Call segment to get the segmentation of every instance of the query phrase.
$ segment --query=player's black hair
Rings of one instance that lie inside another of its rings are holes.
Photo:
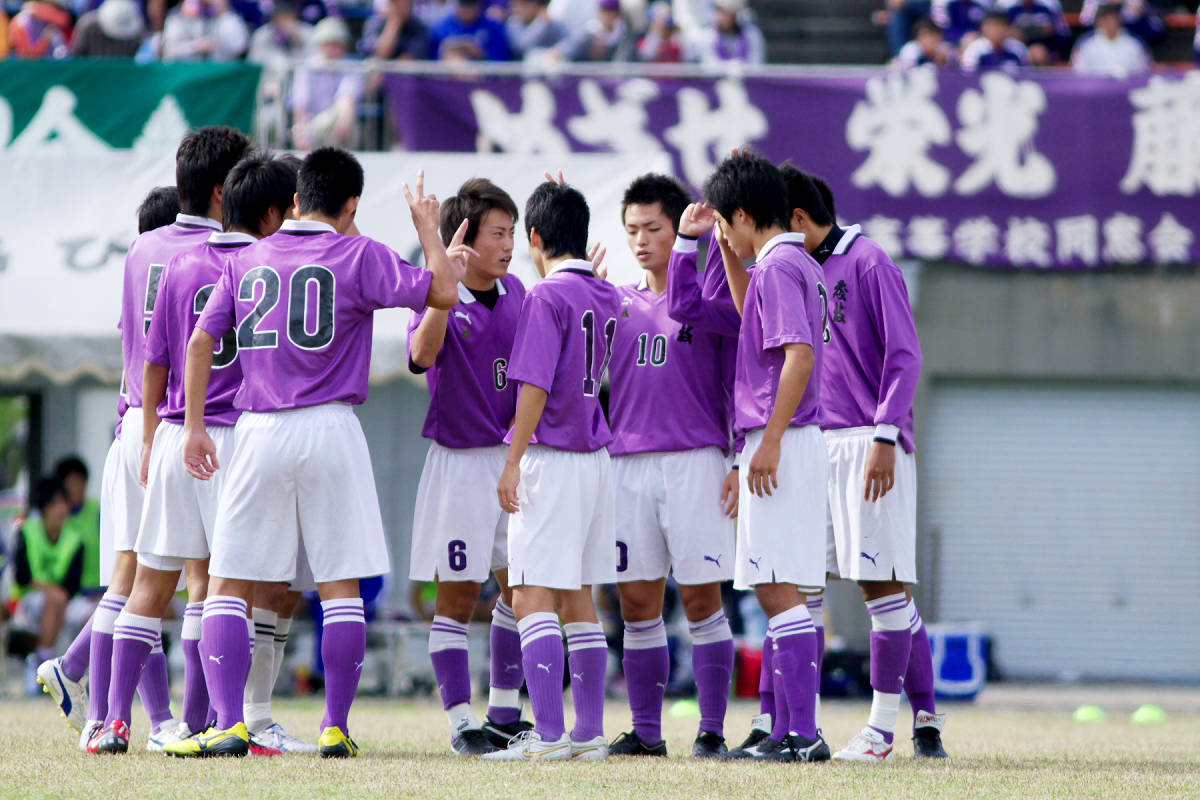
[[[1009,19],[1007,14],[1005,11],[997,9],[991,9],[985,13],[981,23],[989,21],[989,20],[1002,22],[1007,26],[1009,23]]]
[[[913,34],[914,38],[922,33],[931,32],[935,32],[939,34],[944,34],[944,30],[929,16],[923,16],[914,23],[913,30]]]
[[[260,229],[261,220],[271,208],[277,208],[283,216],[293,203],[297,185],[296,171],[283,160],[275,158],[267,151],[254,151],[238,162],[225,179],[223,193],[223,222],[225,230],[241,229],[257,234]]]
[[[31,509],[36,509],[40,512],[44,512],[45,508],[51,504],[57,497],[66,500],[65,491],[61,482],[55,477],[48,476],[40,479],[31,487],[29,498],[29,505]]]
[[[633,181],[626,190],[622,202],[621,216],[624,223],[626,210],[631,205],[651,205],[657,202],[676,232],[683,212],[691,202],[691,196],[687,189],[675,178],[663,174],[649,173],[640,176]]]
[[[303,162],[301,158],[292,153],[281,153],[275,155],[275,159],[289,167],[294,174],[298,174],[300,168]]]
[[[222,185],[228,173],[247,152],[251,146],[250,139],[244,134],[228,126],[209,126],[187,133],[182,139],[176,153],[176,184],[182,213],[206,217],[214,188]]]
[[[535,229],[543,240],[543,248],[547,257],[552,258],[567,256],[582,259],[586,258],[590,212],[587,202],[581,193],[572,187],[548,181],[538,186],[529,197],[525,211],[525,225],[527,236]]]
[[[810,173],[810,177],[817,189],[825,206],[829,213],[831,218],[836,221],[837,216],[835,199],[832,190],[825,179]]]
[[[801,209],[810,217],[815,224],[821,226],[832,225],[834,221],[833,216],[825,204],[824,199],[812,176],[789,163],[785,163],[779,167],[787,186],[789,219],[793,210]]]
[[[509,194],[486,178],[472,178],[463,184],[456,195],[443,201],[440,211],[440,232],[445,245],[449,246],[454,235],[464,219],[468,220],[464,243],[468,245],[473,244],[478,234],[481,222],[490,210],[499,210],[508,214],[515,225],[519,215],[515,203]]]
[[[315,212],[331,218],[338,218],[349,199],[362,196],[364,175],[360,162],[349,152],[338,147],[321,147],[310,152],[304,159],[300,167],[297,181],[298,207],[297,211],[302,214]]]
[[[71,454],[61,459],[56,464],[54,470],[54,474],[57,480],[64,483],[68,477],[72,475],[80,475],[85,481],[89,479],[89,471],[86,465],[78,455]]]
[[[778,168],[759,153],[743,149],[739,154],[725,158],[705,182],[704,191],[707,202],[729,222],[739,208],[750,216],[757,231],[777,225],[787,230],[788,226],[788,193],[786,183]]]
[[[1120,16],[1122,9],[1122,4],[1114,2],[1106,2],[1099,6],[1094,16],[1093,23],[1102,17],[1112,15]]]
[[[178,193],[176,187],[170,186],[163,186],[152,189],[143,200],[137,211],[139,234],[173,223],[181,210]]]

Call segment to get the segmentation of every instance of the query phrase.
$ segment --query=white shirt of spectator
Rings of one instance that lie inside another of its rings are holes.
[[[1149,60],[1146,50],[1140,41],[1123,30],[1112,40],[1096,31],[1083,39],[1076,45],[1072,58],[1072,66],[1077,73],[1089,75],[1105,75],[1119,78],[1146,72],[1149,68]]]

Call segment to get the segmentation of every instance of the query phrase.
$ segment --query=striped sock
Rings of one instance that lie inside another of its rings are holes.
[[[723,737],[723,725],[729,697],[734,659],[734,648],[731,629],[725,614],[722,610],[701,621],[688,624],[692,642],[692,661],[701,715],[699,731],[707,731]]]
[[[493,609],[490,636],[490,689],[487,716],[493,722],[501,725],[514,723],[520,719],[519,691],[525,679],[522,665],[520,636],[513,610],[499,597]]]
[[[321,728],[336,727],[349,734],[348,715],[356,693],[365,659],[366,625],[363,600],[358,598],[322,601],[323,624],[324,630],[321,651],[325,666],[326,682],[326,712]]]
[[[470,707],[471,695],[471,685],[468,656],[468,638],[469,626],[444,616],[435,616],[431,623],[429,639],[429,651],[436,681],[453,732],[480,727]]]
[[[569,657],[569,667],[571,674],[571,686],[576,718],[571,737],[574,741],[585,742],[603,736],[603,717],[608,653],[606,638],[599,623],[579,622],[565,624]]]
[[[565,728],[563,702],[563,679],[564,655],[561,625],[556,614],[549,612],[537,612],[517,621],[522,645],[523,668],[537,732],[544,741],[556,741],[562,738]]]
[[[132,720],[132,699],[147,660],[154,646],[159,640],[161,629],[161,619],[135,615],[123,610],[114,622],[112,670],[109,688],[108,713],[104,721],[107,726],[118,720],[128,723]]]
[[[870,635],[870,680],[873,690],[873,699],[868,725],[880,733],[888,744],[893,742],[900,699],[911,648],[912,636],[909,626],[908,601],[904,593],[898,593],[867,602],[867,609],[871,617],[872,629]]]
[[[106,591],[102,597],[96,610],[93,615],[93,629],[90,647],[89,706],[88,720],[107,720],[111,673],[114,626],[117,618],[129,598]]]

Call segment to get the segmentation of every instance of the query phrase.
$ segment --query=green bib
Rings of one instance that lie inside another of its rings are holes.
[[[23,524],[21,530],[32,575],[31,586],[14,586],[14,596],[18,599],[30,591],[33,583],[43,583],[59,585],[64,581],[76,552],[81,545],[79,533],[65,525],[57,542],[50,542],[41,519],[29,518]]]

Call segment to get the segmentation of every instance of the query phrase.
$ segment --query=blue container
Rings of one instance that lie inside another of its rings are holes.
[[[934,686],[936,695],[939,699],[973,701],[985,685],[990,654],[990,641],[977,624],[948,624],[927,625],[932,652],[935,679]]]

